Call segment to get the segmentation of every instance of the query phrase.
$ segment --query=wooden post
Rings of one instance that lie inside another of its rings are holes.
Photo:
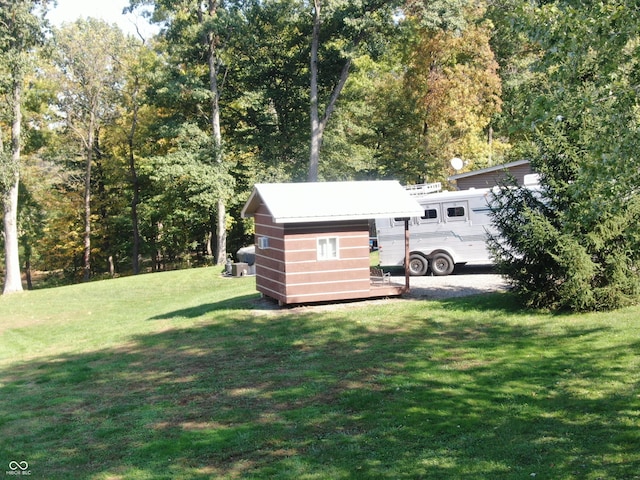
[[[409,232],[409,218],[405,218],[404,220],[405,256],[405,288],[408,293],[410,289],[410,264],[409,266],[410,258],[410,250],[409,241],[410,237]]]

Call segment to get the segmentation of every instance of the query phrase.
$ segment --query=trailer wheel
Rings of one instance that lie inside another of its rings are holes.
[[[428,269],[428,262],[426,258],[421,255],[417,254],[411,254],[409,261],[409,272],[411,276],[421,276],[425,275]]]
[[[448,254],[444,253],[437,253],[432,256],[431,261],[431,269],[434,276],[444,276],[448,275],[452,273],[454,269],[454,263],[452,259]]]

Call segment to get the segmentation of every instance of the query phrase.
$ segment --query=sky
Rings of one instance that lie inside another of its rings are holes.
[[[122,15],[123,9],[129,5],[129,0],[57,0],[57,6],[49,11],[47,17],[55,26],[59,26],[65,22],[72,22],[81,17],[83,18],[92,17],[102,19],[111,24],[115,23],[127,34],[137,35],[135,27],[137,21],[143,36],[148,37],[158,30],[150,25],[142,18],[134,14]]]

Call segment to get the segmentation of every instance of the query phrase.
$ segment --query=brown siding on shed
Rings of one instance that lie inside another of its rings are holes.
[[[369,291],[369,278],[368,221],[350,221],[348,222],[327,222],[305,225],[296,224],[288,225],[285,230],[286,262],[287,278],[286,295],[289,302],[316,301],[351,298]],[[329,260],[317,260],[317,244],[318,238],[336,237],[338,241],[338,258]]]
[[[256,225],[256,236],[267,237],[269,238],[269,244],[271,248],[277,248],[282,250],[284,247],[283,229],[280,227],[274,227],[266,225]]]
[[[332,301],[354,299],[365,298],[370,296],[371,290],[368,283],[363,288],[342,282],[332,282],[333,288],[323,288],[322,284],[315,284],[302,287],[287,292],[286,303],[298,303],[315,302]],[[385,295],[390,295],[393,293],[388,293]],[[395,294],[399,294],[396,290]]]
[[[285,273],[285,265],[284,258],[274,258],[273,253],[275,252],[271,252],[271,256],[266,255],[263,250],[256,247],[256,258],[260,261],[256,261],[256,268],[263,268],[267,272],[276,272]]]
[[[457,179],[456,183],[458,190],[465,190],[471,188],[491,188],[497,185],[506,175],[505,170],[495,170],[497,171],[488,172]],[[533,172],[532,171],[529,163],[526,164],[514,166],[507,169],[511,175],[515,177],[517,181],[521,186],[524,182],[524,176]]]
[[[258,268],[256,268],[256,287],[257,291],[264,295],[283,303],[287,303],[285,289],[284,284],[273,280],[265,276],[259,276],[258,272]]]
[[[255,216],[256,258],[256,289],[261,293],[282,302],[286,302],[286,275],[284,227],[275,223],[265,205],[262,202],[256,211]],[[260,250],[259,245],[258,238],[263,236],[269,238],[269,248]]]
[[[313,260],[293,262],[288,262],[286,270],[288,275],[299,275],[300,273],[319,272],[326,272],[334,274],[337,272],[345,270],[360,270],[369,268],[368,257],[366,265],[361,258],[349,258],[338,261],[319,261]]]

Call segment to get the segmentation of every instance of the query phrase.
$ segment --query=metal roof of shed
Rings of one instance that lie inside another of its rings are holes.
[[[423,214],[423,209],[397,181],[350,181],[346,182],[273,183],[255,185],[252,193],[242,210],[242,217],[252,217],[262,201],[270,212],[275,223],[301,223],[364,219],[419,216]]]

